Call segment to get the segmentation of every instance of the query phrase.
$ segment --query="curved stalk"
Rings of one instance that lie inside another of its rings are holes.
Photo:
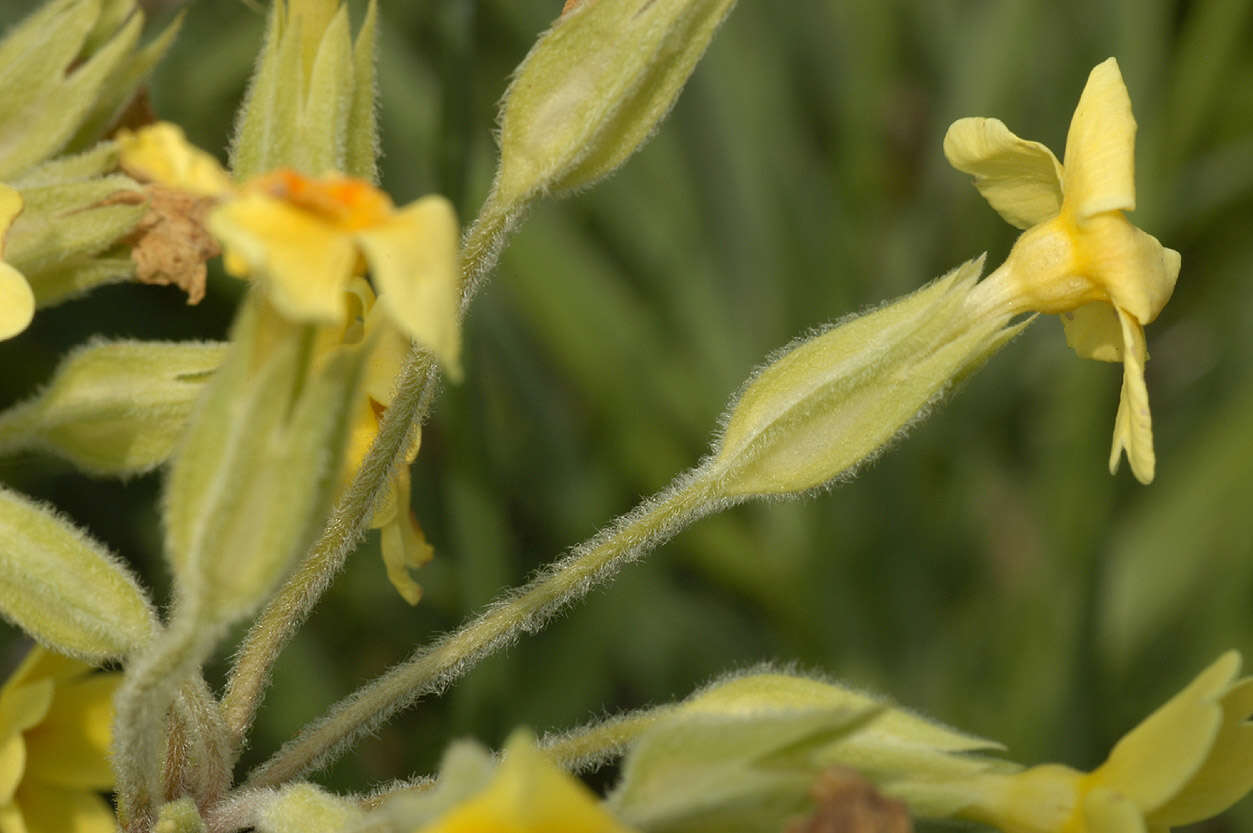
[[[335,507],[317,541],[296,571],[288,578],[255,621],[237,652],[221,705],[236,756],[242,748],[269,681],[271,668],[282,650],[308,616],[360,540],[394,468],[405,464],[403,458],[413,426],[424,424],[439,387],[439,368],[431,355],[416,346],[410,351],[391,404],[383,416],[379,432],[355,478]],[[521,214],[517,208],[501,208],[492,193],[462,241],[462,318],[475,293],[495,265],[508,234]]]
[[[416,651],[410,658],[332,707],[325,717],[309,726],[251,773],[245,787],[275,786],[331,762],[357,740],[424,695],[441,690],[487,656],[511,643],[521,632],[534,633],[541,629],[554,614],[612,576],[618,569],[674,535],[685,526],[726,504],[716,496],[716,479],[702,468],[680,478],[666,491],[621,518],[556,563],[543,570],[525,586],[502,597],[464,627]]]

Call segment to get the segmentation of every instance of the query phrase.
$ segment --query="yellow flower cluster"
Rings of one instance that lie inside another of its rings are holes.
[[[273,171],[237,185],[213,157],[189,144],[177,126],[164,123],[118,136],[122,166],[133,177],[212,198],[218,201],[207,222],[223,247],[227,272],[255,280],[281,318],[315,325],[314,361],[340,345],[356,343],[369,336],[376,344],[368,360],[364,395],[354,423],[341,484],[347,487],[378,432],[381,416],[391,400],[392,388],[412,338],[432,351],[454,377],[459,373],[459,284],[456,221],[450,204],[441,197],[428,196],[398,210],[384,193],[366,182],[332,173],[315,179],[290,170]],[[407,571],[429,561],[432,552],[409,508],[410,484],[407,467],[392,474],[387,492],[370,525],[381,530],[381,546],[390,581],[411,605],[419,601],[421,589]],[[417,454],[416,439],[407,459]]]
[[[30,652],[0,690],[0,831],[7,833],[115,833],[114,813],[99,792],[113,788],[114,779],[109,760],[113,695],[121,679],[121,673],[93,673],[90,666],[37,647]]]
[[[974,176],[976,187],[1002,217],[1023,231],[1005,263],[980,285],[980,295],[988,307],[1010,315],[1027,311],[1061,314],[1068,343],[1081,357],[1124,363],[1124,376],[1109,465],[1113,474],[1124,451],[1138,480],[1151,483],[1156,468],[1144,371],[1147,355],[1143,327],[1154,320],[1171,296],[1180,267],[1180,255],[1129,222],[1123,212],[1135,209],[1134,142],[1136,127],[1129,97],[1116,60],[1111,58],[1093,68],[1073,116],[1067,138],[1063,166],[1045,145],[1019,138],[996,118],[964,118],[951,125],[944,140],[944,152],[953,166]]]

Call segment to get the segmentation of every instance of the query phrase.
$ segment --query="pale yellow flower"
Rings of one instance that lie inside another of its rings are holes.
[[[618,822],[586,786],[560,769],[541,752],[527,732],[518,732],[512,737],[506,747],[503,759],[492,780],[482,791],[456,806],[431,824],[419,829],[416,833],[632,833],[630,829]]]
[[[368,284],[359,278],[352,282],[350,289],[356,323],[345,329],[339,343],[353,343],[369,336],[376,341],[368,360],[363,385],[364,395],[351,431],[341,479],[341,489],[346,488],[362,464],[379,430],[383,414],[391,403],[394,383],[406,357],[408,341],[381,311]],[[408,604],[416,604],[421,599],[421,588],[408,571],[421,567],[431,559],[434,553],[410,507],[411,484],[409,466],[416,458],[420,444],[420,427],[406,452],[404,464],[390,474],[386,491],[369,524],[370,528],[380,530],[380,549],[389,580]],[[337,344],[326,344],[332,350]]]
[[[0,690],[0,833],[115,833],[114,814],[99,792],[113,788],[114,779],[108,757],[111,738],[112,698],[122,676],[118,673],[94,674],[88,665],[35,647]]]
[[[382,306],[404,334],[431,350],[453,376],[459,374],[459,287],[457,222],[451,205],[441,196],[428,196],[397,209],[386,194],[364,181],[332,173],[315,178],[289,170],[273,171],[236,186],[212,156],[190,145],[177,127],[165,123],[118,135],[122,168],[136,178],[221,200],[208,219],[209,228],[224,246],[227,271],[261,282],[278,311],[291,320],[324,325],[343,325],[346,321],[345,295],[353,278],[368,272]]]
[[[1012,775],[988,774],[977,776],[970,787],[977,798],[960,813],[966,818],[991,824],[1008,833],[1166,833],[1172,828],[1197,822],[1222,812],[1253,789],[1253,693],[1253,677],[1237,679],[1242,659],[1235,651],[1224,654],[1189,685],[1119,740],[1103,764],[1089,774],[1059,765],[1042,765]]]
[[[10,227],[23,208],[23,202],[19,191],[0,182],[0,340],[11,338],[26,329],[33,317],[35,306],[35,299],[29,283],[21,273],[3,260],[4,242]]]
[[[1113,474],[1125,450],[1135,477],[1146,484],[1154,478],[1155,461],[1144,368],[1147,357],[1143,327],[1154,320],[1171,296],[1180,266],[1180,255],[1129,222],[1122,212],[1135,209],[1134,142],[1136,127],[1129,96],[1115,59],[1111,58],[1093,68],[1070,123],[1063,166],[1045,145],[1018,138],[998,119],[966,118],[953,123],[944,140],[944,152],[955,168],[974,175],[976,188],[1009,223],[1024,229],[1005,263],[982,283],[980,292],[990,306],[1011,314],[1028,311],[1061,314],[1069,345],[1082,357],[1124,363],[1124,376],[1109,465]]]

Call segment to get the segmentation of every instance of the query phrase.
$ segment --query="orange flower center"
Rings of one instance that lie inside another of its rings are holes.
[[[352,231],[377,225],[387,219],[395,207],[387,195],[363,180],[341,176],[332,176],[320,179],[314,179],[289,169],[280,169],[256,178],[248,183],[247,188],[260,191],[290,204],[346,231]]]

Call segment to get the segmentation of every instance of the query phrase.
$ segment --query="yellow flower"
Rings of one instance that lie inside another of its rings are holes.
[[[1153,481],[1155,462],[1144,368],[1147,357],[1143,327],[1153,321],[1171,296],[1180,266],[1180,255],[1129,222],[1122,212],[1135,209],[1134,162],[1135,119],[1116,60],[1111,58],[1093,68],[1070,123],[1062,166],[1045,145],[1018,138],[998,119],[966,118],[953,123],[944,139],[944,152],[955,168],[974,175],[976,188],[1009,223],[1024,229],[1004,265],[985,280],[980,291],[989,306],[1011,314],[1027,311],[1061,314],[1069,345],[1082,357],[1124,362],[1124,377],[1110,460],[1112,474],[1125,450],[1134,475],[1144,484]]]
[[[394,383],[406,356],[409,341],[380,312],[373,293],[365,281],[359,278],[350,283],[351,298],[361,323],[346,328],[339,343],[352,343],[370,335],[375,339],[375,345],[368,359],[363,387],[365,395],[352,428],[344,462],[340,488],[346,488],[361,465],[378,433],[382,417],[391,402]],[[420,443],[420,427],[406,453],[405,463],[390,474],[386,493],[370,521],[370,528],[380,530],[380,546],[389,581],[411,606],[421,599],[421,588],[408,571],[421,567],[433,557],[433,551],[410,507],[411,488],[409,466],[416,458]],[[325,346],[332,350],[336,344],[332,343]]]
[[[280,313],[291,320],[324,325],[346,324],[345,294],[352,279],[368,270],[381,304],[401,331],[433,352],[454,378],[459,373],[459,288],[457,222],[450,204],[442,197],[428,196],[398,210],[386,194],[364,181],[332,173],[316,178],[288,170],[273,171],[236,186],[211,156],[189,144],[176,126],[159,123],[135,133],[123,132],[118,138],[123,169],[140,179],[220,199],[207,224],[226,250],[225,266],[233,275],[259,280]]]
[[[1184,689],[1122,738],[1114,747],[1105,763],[1089,774],[1059,765],[1042,765],[1012,775],[992,774],[977,776],[972,788],[978,797],[960,815],[997,826],[1007,833],[1165,833],[1174,827],[1193,823],[1220,813],[1253,789],[1253,725],[1247,722],[1253,714],[1253,676],[1237,680],[1241,664],[1240,654],[1233,651],[1224,654]]]
[[[9,229],[23,207],[23,202],[18,190],[0,182],[0,340],[11,338],[26,329],[33,317],[35,306],[35,300],[30,285],[22,274],[3,260],[4,241]]]
[[[108,803],[97,793],[114,787],[108,756],[111,739],[112,698],[122,676],[116,673],[94,674],[88,665],[35,647],[0,690],[0,833],[114,833],[116,826]]]
[[[520,731],[512,736],[505,749],[503,759],[492,780],[482,791],[456,806],[428,826],[419,829],[418,833],[631,833],[630,829],[615,820],[587,787],[552,763],[536,746],[529,734]]]

